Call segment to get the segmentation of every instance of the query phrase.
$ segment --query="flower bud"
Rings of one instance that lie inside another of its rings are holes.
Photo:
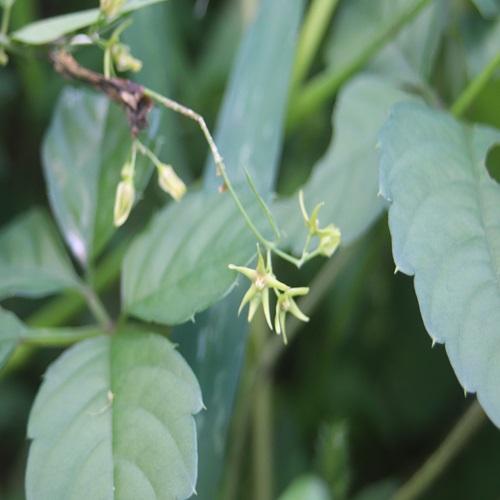
[[[121,72],[128,71],[139,72],[142,68],[142,63],[140,60],[133,57],[130,52],[130,48],[124,44],[119,43],[114,45],[112,49],[112,53],[113,57],[117,70]]]
[[[0,48],[0,66],[5,66],[7,65],[9,60],[8,56],[4,50]]]
[[[325,228],[318,231],[317,233],[320,238],[318,246],[319,253],[324,256],[331,257],[338,247],[340,243],[341,239],[341,233],[338,227],[331,224]]]
[[[161,189],[172,196],[175,201],[179,201],[185,194],[187,189],[184,183],[176,174],[174,170],[171,165],[164,164],[160,164],[157,166],[158,170],[158,182]]]
[[[114,225],[117,227],[121,226],[127,219],[133,206],[135,195],[135,189],[131,178],[126,180],[123,180],[118,184],[116,193],[114,209]]]
[[[100,0],[100,10],[108,19],[116,16],[124,4],[126,0]]]

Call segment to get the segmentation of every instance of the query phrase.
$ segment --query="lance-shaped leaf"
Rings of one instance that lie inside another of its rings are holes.
[[[37,297],[57,292],[63,289],[80,287],[81,283],[73,268],[68,256],[57,232],[51,221],[43,211],[34,209],[21,216],[12,222],[0,232],[0,298],[15,295]]]
[[[50,126],[43,143],[42,160],[52,208],[68,245],[77,259],[84,265],[99,253],[116,229],[113,224],[113,209],[116,188],[120,180],[121,170],[128,156],[131,145],[130,133],[124,113],[104,96],[88,91],[66,88],[61,95]],[[135,184],[139,196],[153,169],[142,155],[137,157]],[[155,127],[151,126],[149,133],[153,135]]]
[[[26,481],[26,499],[49,500],[57,498],[87,499],[92,498],[137,498],[144,499],[173,498],[188,498],[193,494],[197,475],[196,433],[193,416],[203,407],[198,382],[189,367],[167,339],[151,333],[124,332],[112,337],[107,336],[83,342],[66,351],[48,370],[30,415],[28,434],[33,441],[29,453]]]
[[[432,110],[416,103],[401,103],[394,108],[381,134],[382,157],[380,167],[381,192],[391,203],[389,213],[394,259],[399,270],[415,277],[415,288],[425,326],[434,341],[446,344],[447,353],[458,378],[467,392],[477,392],[480,402],[492,420],[500,427],[500,393],[498,389],[500,378],[500,339],[498,327],[500,321],[500,187],[490,176],[485,166],[485,159],[488,149],[500,140],[500,131],[485,127],[464,125],[445,113]]]
[[[100,9],[90,9],[84,11],[58,16],[34,22],[12,33],[11,37],[16,41],[34,45],[46,44],[68,34],[94,24],[99,20]],[[164,0],[128,0],[120,10],[119,16],[152,4],[157,3]]]

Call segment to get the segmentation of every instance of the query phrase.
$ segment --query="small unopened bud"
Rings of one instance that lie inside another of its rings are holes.
[[[171,165],[164,164],[160,164],[157,168],[158,168],[158,183],[162,190],[169,194],[175,201],[179,201],[185,194],[187,189],[184,183],[177,175]]]
[[[8,56],[4,50],[2,49],[0,49],[0,66],[5,66],[7,65],[9,60]]]
[[[323,229],[317,231],[320,238],[318,246],[319,252],[323,255],[327,257],[331,257],[338,247],[341,241],[341,233],[339,229],[331,223],[330,225]]]
[[[142,68],[142,63],[140,60],[133,57],[130,52],[130,48],[126,45],[119,43],[114,45],[112,49],[112,53],[113,57],[117,70],[121,72],[128,71],[139,72]]]
[[[127,219],[133,206],[135,195],[135,189],[131,178],[126,180],[123,180],[118,184],[116,193],[114,209],[114,225],[117,227],[121,226]]]
[[[117,15],[120,10],[125,3],[126,0],[100,0],[100,9],[103,14],[108,18],[112,18]]]

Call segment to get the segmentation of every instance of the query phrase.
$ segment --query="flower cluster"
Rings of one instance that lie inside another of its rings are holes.
[[[270,252],[269,250],[267,254],[267,261],[266,266],[259,246],[257,246],[258,254],[258,260],[256,269],[232,265],[227,266],[231,269],[235,270],[246,276],[252,282],[241,303],[238,313],[249,303],[248,322],[252,320],[257,309],[262,304],[265,318],[270,329],[273,330],[270,311],[269,296],[269,290],[273,289],[277,297],[274,326],[278,334],[283,333],[283,338],[285,345],[287,341],[285,325],[286,314],[291,313],[299,319],[306,322],[310,319],[302,313],[295,302],[293,297],[307,294],[309,290],[307,287],[293,288],[277,280],[272,271]]]
[[[318,213],[323,204],[323,203],[318,204],[314,209],[310,218],[305,208],[302,190],[299,193],[299,201],[302,214],[305,223],[308,230],[308,238],[304,248],[303,259],[306,255],[309,259],[317,254],[322,255],[327,257],[331,257],[338,247],[341,240],[341,232],[335,225],[331,224],[324,228],[320,228],[319,225]],[[319,242],[315,251],[311,253],[308,252],[309,240],[315,236],[319,237]]]

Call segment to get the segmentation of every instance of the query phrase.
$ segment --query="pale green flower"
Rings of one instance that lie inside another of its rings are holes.
[[[266,267],[259,246],[257,246],[258,252],[258,261],[256,269],[238,266],[230,264],[228,267],[241,273],[251,280],[251,285],[243,298],[238,311],[238,315],[247,303],[249,303],[248,321],[250,322],[259,306],[262,302],[265,317],[270,329],[273,329],[270,315],[269,298],[269,288],[282,291],[289,290],[288,286],[278,281],[272,272],[269,256],[268,257],[268,264]]]
[[[126,0],[100,0],[100,10],[108,19],[116,16],[125,3]]]
[[[320,239],[318,246],[319,253],[327,257],[331,257],[338,247],[340,243],[341,239],[341,233],[339,229],[331,223],[330,225],[323,229],[318,229],[317,234]]]
[[[293,297],[306,295],[309,291],[309,287],[300,287],[296,288],[290,288],[282,293],[277,292],[277,300],[275,318],[275,328],[277,333],[279,334],[283,333],[283,340],[285,344],[287,344],[286,329],[285,330],[286,318],[286,314],[291,313],[301,321],[308,322],[309,318],[305,315],[302,312],[297,305]]]

